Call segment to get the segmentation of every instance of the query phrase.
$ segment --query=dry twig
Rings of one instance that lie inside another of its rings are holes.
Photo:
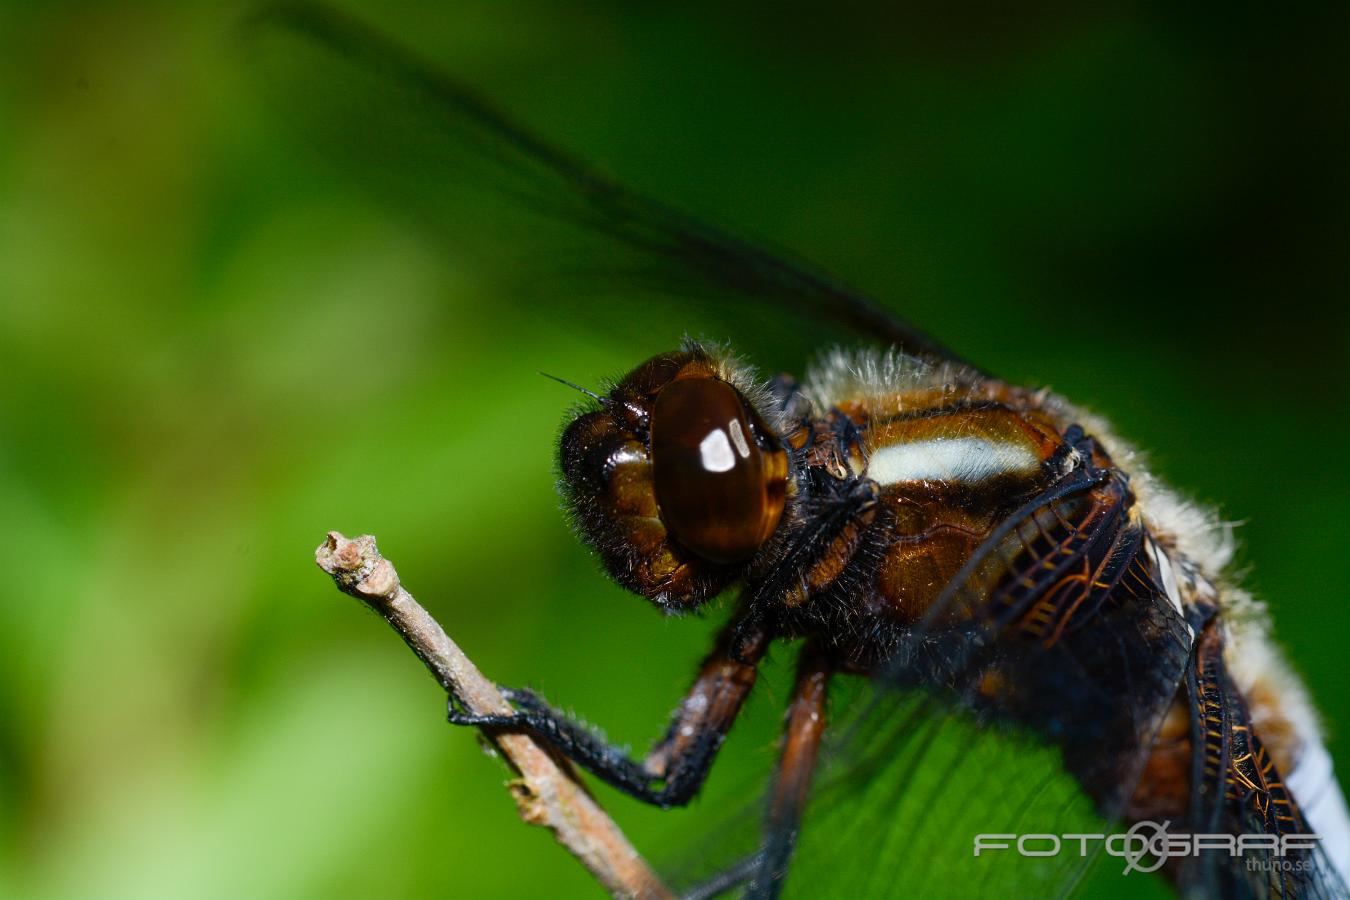
[[[669,898],[673,896],[565,763],[561,764],[527,734],[484,733],[518,776],[509,785],[524,821],[550,829],[558,840],[614,897]],[[494,684],[484,676],[427,611],[401,585],[394,566],[380,555],[373,535],[349,539],[331,530],[316,552],[317,565],[332,576],[340,590],[360,600],[378,613],[398,632],[450,696],[473,714],[508,714],[513,711]]]

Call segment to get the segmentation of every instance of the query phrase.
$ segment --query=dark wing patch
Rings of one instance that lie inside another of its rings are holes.
[[[761,313],[791,312],[850,330],[856,335],[941,360],[960,360],[935,340],[834,278],[702,223],[666,205],[641,196],[539,138],[483,102],[461,84],[354,21],[314,4],[270,5],[250,22],[251,67],[286,120],[303,130],[306,143],[438,229],[457,248],[533,293],[531,303],[552,303],[560,316],[573,317],[615,286],[628,302],[641,290],[678,297],[682,305],[703,296],[715,311],[757,305]]]
[[[1190,633],[1180,614],[1168,600],[1149,556],[1142,552],[1143,529],[1091,503],[1089,516],[1106,518],[1114,535],[1095,534],[1061,579],[1052,583],[1009,628],[1007,636],[997,645],[989,671],[998,674],[998,685],[982,698],[1061,747],[1065,765],[1096,800],[1104,816],[1119,818],[1132,794],[1159,727],[1180,682],[1189,650]]]
[[[1201,631],[1188,669],[1186,685],[1191,708],[1193,758],[1190,820],[1192,833],[1267,836],[1274,838],[1309,833],[1308,825],[1254,729],[1245,702],[1227,670],[1223,657],[1224,642],[1222,621],[1211,619]],[[1184,892],[1198,895],[1255,898],[1330,898],[1350,895],[1319,846],[1311,850],[1299,848],[1283,855],[1259,844],[1236,858],[1224,852],[1208,852],[1182,863],[1178,880]]]
[[[921,627],[906,636],[890,678],[898,683],[946,685],[962,705],[1007,718],[1061,749],[1065,763],[1109,819],[1122,815],[1161,722],[1180,684],[1192,639],[1188,626],[1168,599],[1152,557],[1144,549],[1145,530],[1131,515],[1133,500],[1124,477],[1114,470],[1076,472],[1013,515],[982,545],[957,579],[945,590]]]

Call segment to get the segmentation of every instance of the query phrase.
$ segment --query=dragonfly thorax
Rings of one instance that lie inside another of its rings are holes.
[[[819,627],[818,614],[835,620],[843,643],[861,620],[870,621],[879,646],[854,648],[859,661],[884,656],[892,631],[922,619],[938,596],[1001,522],[1060,475],[1070,453],[1059,423],[1041,408],[1040,396],[964,372],[930,366],[899,354],[834,356],[808,378],[802,392],[810,399],[814,419],[793,442],[811,470],[800,475],[792,523],[801,536],[784,543],[829,546],[781,598],[807,630]]]

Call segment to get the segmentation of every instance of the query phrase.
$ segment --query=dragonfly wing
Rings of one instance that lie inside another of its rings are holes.
[[[692,306],[709,322],[736,321],[750,333],[737,341],[747,350],[770,317],[792,314],[870,340],[894,344],[914,353],[947,360],[956,358],[939,343],[878,304],[827,275],[700,222],[671,207],[642,196],[542,140],[483,102],[463,85],[370,30],[336,12],[306,3],[269,6],[248,27],[249,65],[267,98],[311,148],[442,234],[450,246],[561,320],[581,318],[589,325],[623,320],[621,310],[639,294],[677,300],[687,324]],[[817,347],[823,334],[810,335]]]
[[[1221,623],[1212,621],[1203,628],[1188,670],[1187,687],[1192,713],[1192,745],[1197,748],[1192,769],[1191,827],[1195,833],[1280,837],[1309,834],[1311,829],[1255,730],[1246,704],[1223,661],[1224,639]],[[1186,861],[1179,878],[1184,893],[1203,896],[1266,898],[1336,898],[1350,895],[1320,844],[1310,844],[1281,855],[1258,845],[1237,859],[1221,853],[1209,853]]]
[[[865,746],[855,734],[835,755],[808,810],[785,890],[785,896],[936,897],[1062,896],[1101,862],[1099,842],[1083,846],[1036,839],[1022,845],[1031,853],[1055,855],[1023,856],[1017,848],[1019,835],[1104,834],[1108,829],[1089,798],[1065,771],[1057,750],[1028,730],[1007,727],[939,696],[881,688],[885,696],[868,714],[869,718],[887,711],[890,727],[877,730]]]
[[[1102,853],[1102,843],[1063,841],[1054,856],[1024,856],[1017,850],[1018,835],[1105,835],[1113,829],[1065,767],[1058,749],[1033,732],[981,715],[943,695],[873,683],[847,704],[832,703],[831,722],[843,732],[827,751],[806,811],[783,888],[784,897],[954,897],[1067,896],[1082,884],[1121,886],[1122,862]],[[764,804],[755,802],[710,830],[663,867],[670,885],[693,896],[739,896],[754,874],[754,853],[763,843]],[[1133,896],[1169,896],[1166,886],[1148,874],[1132,874],[1124,883]],[[1035,837],[1024,845],[1030,853],[1044,853],[1053,845]]]
[[[1109,817],[1122,813],[1163,718],[1177,694],[1193,640],[1190,627],[1169,598],[1124,477],[1114,470],[1084,470],[1073,473],[1012,514],[992,533],[943,592],[921,624],[903,637],[888,678],[898,684],[944,685],[965,704],[1010,718],[1061,748],[1065,764]]]

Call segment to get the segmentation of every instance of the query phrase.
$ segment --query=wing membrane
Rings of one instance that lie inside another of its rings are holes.
[[[250,23],[251,67],[285,120],[304,133],[306,143],[440,232],[452,246],[560,319],[576,317],[598,305],[603,313],[587,321],[610,319],[623,307],[596,295],[614,293],[627,304],[638,294],[658,294],[699,306],[711,319],[777,316],[785,311],[927,356],[955,359],[943,346],[879,305],[828,276],[701,223],[671,207],[639,195],[543,141],[487,105],[465,87],[352,20],[313,4],[281,4],[268,7]]]
[[[840,735],[829,746],[807,809],[783,893],[787,897],[1021,897],[1032,891],[1054,898],[1099,869],[1112,878],[1120,871],[1102,863],[1096,848],[1085,858],[1074,847],[1055,858],[1027,858],[1005,850],[986,850],[977,858],[973,852],[976,834],[1103,833],[1104,823],[1073,778],[1065,772],[1057,751],[1029,732],[981,716],[934,692],[897,690],[890,685],[848,681],[835,686],[846,696],[832,700],[831,725]],[[689,897],[737,896],[754,873],[752,855],[761,842],[763,805],[752,802],[673,856],[664,867],[668,882]],[[1129,884],[1147,897],[1153,878],[1134,874]]]
[[[799,853],[787,882],[786,895],[982,897],[1039,894],[1052,898],[1066,891],[1096,859],[1096,846],[1086,858],[1071,849],[1053,857],[1028,858],[1005,848],[985,847],[977,858],[974,852],[977,835],[987,835],[988,844],[1013,842],[997,836],[1036,833],[1103,833],[1103,823],[1077,784],[1065,772],[1056,751],[1030,733],[998,723],[934,694],[898,692],[883,687],[882,703],[868,713],[869,720],[885,708],[893,715],[882,727],[853,732],[827,771],[804,824]]]

